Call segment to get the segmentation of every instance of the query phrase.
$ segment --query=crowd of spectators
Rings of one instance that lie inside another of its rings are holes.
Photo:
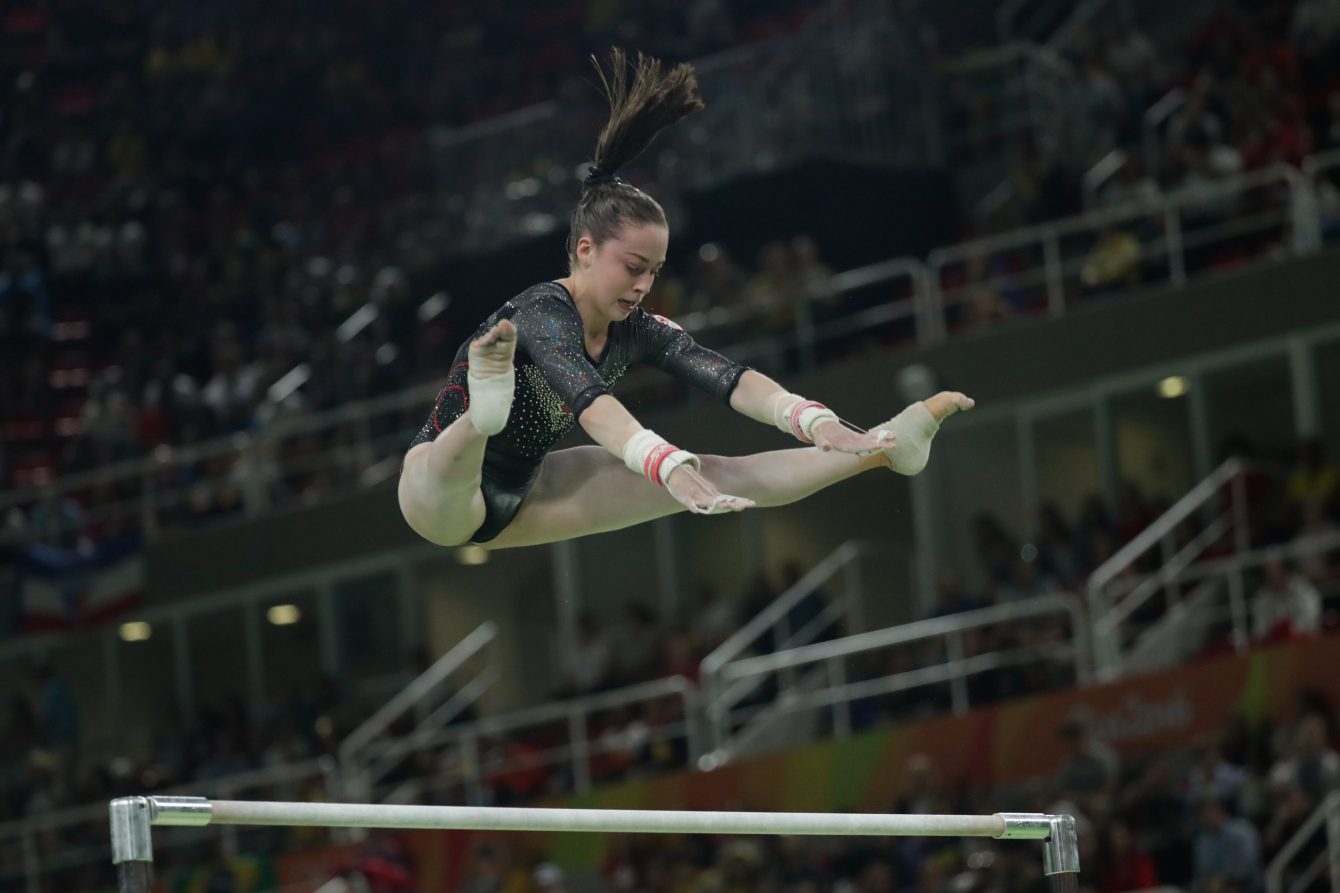
[[[1218,3],[1190,34],[1154,33],[1119,15],[1095,17],[1060,50],[1077,79],[1070,111],[1052,132],[1026,136],[1014,147],[1008,165],[1009,202],[987,205],[971,227],[978,234],[1070,217],[1090,206],[1115,208],[1167,197],[1185,202],[1181,225],[1188,244],[1199,242],[1184,257],[1188,273],[1228,265],[1284,247],[1295,235],[1277,189],[1263,188],[1224,195],[1216,185],[1229,178],[1283,164],[1298,168],[1305,157],[1340,149],[1340,14],[1326,0]],[[1060,251],[1078,270],[1069,286],[1076,295],[1099,296],[1120,292],[1144,280],[1165,279],[1170,264],[1159,245],[1165,224],[1161,210],[1145,216],[1127,215],[1092,235],[1061,242]],[[1038,250],[1006,249],[949,272],[945,284],[951,305],[959,305],[951,324],[972,330],[1046,307],[1046,284],[1028,277],[1042,262]],[[1323,239],[1340,232],[1340,166],[1323,170],[1317,181]],[[1149,143],[1144,113],[1175,90],[1181,99]],[[1273,210],[1279,218],[1233,234],[1217,230],[1228,218]],[[1095,192],[1085,186],[1085,174],[1109,153],[1120,159],[1115,171]]]
[[[281,13],[250,2],[215,9],[175,3],[144,7],[92,0],[32,1],[7,9],[0,19],[6,97],[0,159],[0,347],[9,373],[0,384],[0,474],[6,487],[41,485],[69,473],[191,446],[226,433],[270,427],[278,419],[386,393],[442,372],[455,345],[446,294],[417,294],[410,283],[450,255],[526,230],[514,220],[485,220],[470,189],[500,196],[513,178],[533,175],[524,158],[504,165],[496,153],[473,151],[474,163],[501,169],[445,171],[434,134],[553,97],[555,86],[589,81],[586,56],[615,42],[679,59],[793,33],[809,16],[806,4],[711,0],[669,9],[574,2],[479,12],[450,4],[382,4],[374,15],[357,3],[286,5]],[[226,449],[155,483],[172,494],[157,520],[171,524],[236,510],[247,477],[297,496],[358,474],[359,456],[337,467],[292,471],[278,482]],[[79,495],[85,509],[139,495],[136,483]],[[350,445],[338,436],[284,445],[283,453],[339,452]],[[560,186],[575,195],[574,167],[590,149],[585,138],[563,168]],[[666,288],[668,302],[693,305],[698,288]],[[583,130],[551,122],[540,131],[567,136]]]
[[[0,480],[26,487],[125,459],[171,456],[227,433],[271,430],[285,420],[397,390],[440,374],[458,338],[445,292],[420,293],[418,276],[457,252],[527,230],[536,189],[568,188],[572,171],[520,143],[458,153],[433,135],[568,91],[583,71],[585,52],[616,40],[678,59],[792,33],[805,22],[804,5],[708,0],[670,12],[569,2],[517,17],[392,4],[371,20],[356,4],[287,6],[283,16],[257,14],[247,3],[211,12],[172,3],[149,11],[89,0],[20,5],[0,21],[10,91],[0,187],[0,346],[13,373],[0,383]],[[1157,45],[1138,28],[1100,18],[1067,49],[1088,94],[1086,119],[1130,157],[1100,198],[1106,202],[1157,194],[1338,144],[1340,125],[1328,8],[1311,0],[1273,0],[1268,4],[1224,3],[1182,55]],[[93,486],[59,509],[72,527],[101,538],[126,525],[180,526],[285,500],[304,500],[391,474],[403,436],[421,424],[419,406],[334,431],[288,437],[262,454],[240,441],[192,462],[165,462],[159,474]],[[800,299],[812,299],[819,319],[864,307],[859,296],[838,297],[812,238],[766,244],[749,268],[718,245],[704,246],[690,268],[657,284],[656,309],[671,316],[692,315],[719,341],[748,330],[792,328]],[[1026,258],[1008,252],[947,273],[952,326],[986,326],[1036,308],[1042,288],[1014,283]],[[1012,165],[1016,215],[989,222],[993,226],[1056,218],[1080,209],[1079,169],[1055,147],[1025,140]],[[1080,275],[1086,289],[1099,293],[1140,281],[1146,231],[1115,226],[1092,244]],[[1181,83],[1189,99],[1166,133],[1156,170],[1144,171],[1137,122],[1152,98]],[[807,91],[781,88],[767,54],[744,67],[779,96],[749,104],[775,110],[794,96],[809,96],[794,115],[805,122],[826,106]],[[687,175],[670,162],[654,166],[651,189],[672,204]],[[8,540],[39,534],[23,512],[3,518]],[[724,99],[744,94],[736,83],[704,83]],[[773,128],[758,128],[766,143],[796,142]],[[706,167],[730,173],[733,167],[715,158]]]

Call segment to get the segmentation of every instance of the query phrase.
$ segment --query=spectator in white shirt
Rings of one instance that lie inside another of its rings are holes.
[[[1317,589],[1305,577],[1294,570],[1281,558],[1274,558],[1264,565],[1265,581],[1253,598],[1253,638],[1258,641],[1314,634],[1320,629],[1322,599]]]

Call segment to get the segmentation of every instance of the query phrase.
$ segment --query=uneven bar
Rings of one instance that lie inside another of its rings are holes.
[[[944,836],[1005,837],[1011,828],[1002,815],[919,815],[658,811],[654,810],[532,809],[492,807],[260,802],[213,800],[210,824],[403,829],[445,829],[665,833],[725,833],[807,835]],[[1044,816],[1030,816],[1029,838],[1044,840],[1050,828]],[[155,818],[154,824],[176,824],[166,813]]]

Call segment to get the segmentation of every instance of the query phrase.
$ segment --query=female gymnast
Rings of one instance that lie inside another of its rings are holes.
[[[445,546],[473,543],[498,548],[534,545],[614,530],[681,511],[709,514],[790,503],[865,470],[887,467],[908,476],[922,470],[940,421],[974,402],[958,392],[941,392],[866,433],[850,429],[822,404],[791,394],[773,380],[700,346],[677,325],[640,308],[665,260],[669,229],[660,203],[615,175],[644,150],[660,130],[702,106],[692,66],[679,64],[666,74],[659,61],[638,54],[630,82],[628,60],[615,49],[610,74],[600,72],[611,109],[569,228],[567,277],[534,285],[505,303],[461,346],[428,421],[406,453],[397,496],[408,524],[428,541]],[[776,426],[809,446],[739,457],[700,456],[673,446],[638,422],[609,391],[631,363],[654,364],[677,379],[708,392],[749,418]],[[577,422],[598,445],[549,451]]]

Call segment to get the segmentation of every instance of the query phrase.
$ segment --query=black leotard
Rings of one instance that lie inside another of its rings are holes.
[[[445,387],[439,394],[431,415],[410,446],[432,440],[465,411],[469,404],[467,371],[469,345],[503,319],[509,319],[517,326],[516,389],[505,429],[487,440],[482,475],[487,517],[471,541],[482,544],[496,537],[515,516],[546,453],[571,429],[578,416],[599,396],[606,394],[632,363],[651,363],[681,381],[727,401],[747,368],[697,344],[687,333],[670,321],[637,308],[627,319],[611,324],[605,347],[598,360],[586,354],[583,323],[567,289],[551,281],[530,287],[492,314],[458,350]]]

